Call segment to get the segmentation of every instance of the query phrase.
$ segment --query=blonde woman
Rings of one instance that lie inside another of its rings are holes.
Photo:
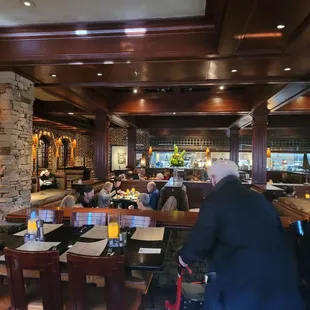
[[[64,197],[60,205],[60,207],[64,207],[71,208],[75,207],[76,203],[76,201],[75,197],[71,195],[68,195]]]
[[[112,191],[113,187],[113,183],[109,182],[105,182],[101,191],[99,192],[98,197],[98,207],[101,208],[108,208],[111,202],[111,198],[117,193],[114,191]]]

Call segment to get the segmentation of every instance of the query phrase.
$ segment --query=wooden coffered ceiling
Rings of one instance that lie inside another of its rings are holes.
[[[199,128],[226,129],[230,127],[246,127],[251,123],[253,111],[265,104],[270,110],[269,124],[271,128],[308,128],[310,72],[310,36],[310,1],[299,0],[297,4],[290,0],[195,0],[191,1],[183,0],[155,1],[129,0],[104,1],[92,0],[85,7],[85,1],[59,0],[55,1],[33,0],[34,6],[27,8],[19,1],[0,1],[1,13],[4,17],[0,30],[0,70],[12,70],[32,80],[37,88],[34,115],[36,124],[44,120],[54,126],[71,126],[73,130],[91,133],[94,129],[94,118],[100,112],[110,116],[112,124],[123,127],[133,126],[140,128]]]

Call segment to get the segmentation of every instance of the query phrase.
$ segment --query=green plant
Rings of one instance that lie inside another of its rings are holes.
[[[180,153],[177,145],[174,145],[174,152],[170,160],[170,165],[173,167],[180,167],[184,166],[184,158],[185,150],[184,150]]]

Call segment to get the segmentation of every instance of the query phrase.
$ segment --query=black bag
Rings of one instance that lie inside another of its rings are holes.
[[[205,286],[203,284],[199,284],[183,283],[182,286],[182,296],[181,309],[188,310],[194,310],[203,309],[204,301],[205,290]]]

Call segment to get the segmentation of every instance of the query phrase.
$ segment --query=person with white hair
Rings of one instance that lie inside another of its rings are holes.
[[[271,310],[275,309],[288,310],[305,310],[298,287],[298,276],[293,255],[286,239],[286,235],[277,212],[271,203],[266,200],[264,196],[245,187],[238,178],[239,174],[237,165],[229,160],[218,160],[209,168],[208,173],[214,189],[205,201],[200,210],[196,224],[193,229],[190,237],[179,253],[179,263],[185,267],[197,260],[208,259],[208,276],[206,288],[204,309],[213,310]]]

